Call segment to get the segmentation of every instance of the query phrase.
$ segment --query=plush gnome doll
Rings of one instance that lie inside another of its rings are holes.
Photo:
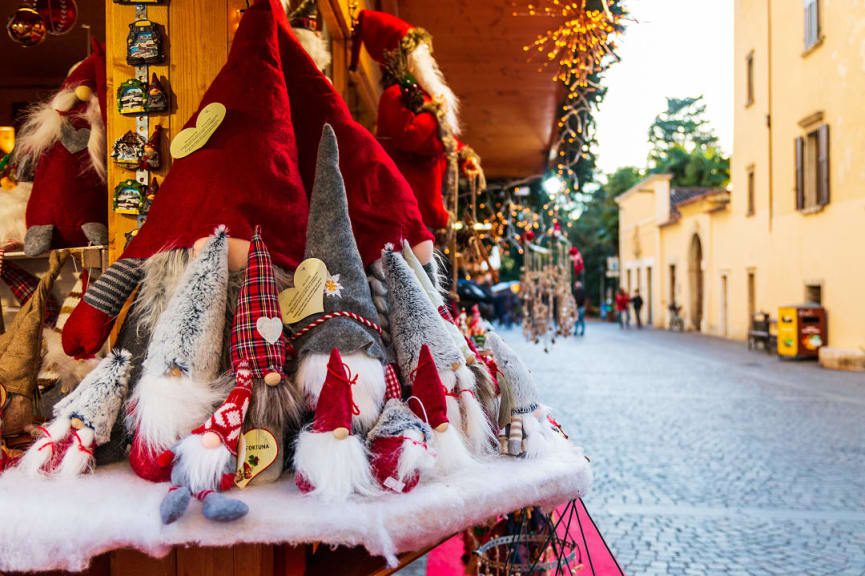
[[[476,397],[474,375],[467,366],[464,357],[447,331],[440,316],[402,255],[387,246],[384,252],[384,268],[388,291],[391,333],[394,348],[400,369],[404,378],[410,379],[417,369],[422,345],[428,344],[440,377],[447,391],[447,418],[462,431],[472,452],[478,456],[489,453],[495,439],[490,421]]]
[[[371,472],[366,449],[360,436],[352,433],[352,420],[358,409],[353,397],[353,379],[342,359],[338,348],[333,348],[329,356],[324,383],[318,396],[313,424],[298,435],[293,459],[296,484],[301,491],[315,495],[327,501],[343,501],[352,494],[373,495],[378,492],[377,484]]]
[[[68,251],[52,251],[49,260],[49,269],[42,277],[35,291],[17,313],[12,323],[0,337],[0,381],[9,395],[5,406],[0,407],[5,414],[2,436],[14,436],[28,431],[32,425],[36,398],[37,380],[42,353],[42,340],[46,303],[55,281],[68,256]]]
[[[146,221],[118,259],[89,288],[68,321],[63,333],[63,348],[70,357],[92,354],[101,347],[128,297],[140,283],[149,298],[137,298],[135,316],[152,328],[168,300],[165,287],[174,283],[189,259],[189,251],[220,224],[228,229],[229,261],[231,269],[238,272],[246,264],[248,247],[256,225],[261,225],[275,267],[284,272],[295,270],[303,255],[308,207],[307,196],[299,170],[292,116],[279,44],[280,27],[272,12],[256,5],[243,12],[227,61],[200,102],[198,111],[189,118],[184,128],[194,127],[203,108],[218,102],[226,107],[225,118],[201,149],[174,161],[153,202]]]
[[[381,340],[377,314],[349,220],[345,189],[339,167],[339,154],[336,137],[331,127],[326,124],[320,138],[317,174],[310,202],[305,258],[317,258],[325,263],[328,276],[324,288],[324,312],[312,315],[293,325],[293,344],[299,357],[299,365],[296,377],[297,384],[305,395],[308,409],[313,410],[318,404],[318,396],[329,370],[329,355],[332,348],[337,348],[353,379],[352,394],[358,410],[352,417],[354,432],[365,433],[375,424],[383,406],[386,389],[384,361],[386,357]]]
[[[318,22],[318,10],[316,0],[302,0],[295,9],[288,12],[288,17],[292,30],[303,47],[320,70],[324,71],[331,64],[331,53],[327,44],[319,31]],[[289,0],[281,0],[286,4]]]
[[[435,472],[439,475],[445,475],[453,471],[470,467],[476,463],[468,451],[463,439],[456,427],[450,425],[447,415],[448,408],[446,403],[447,391],[442,383],[428,346],[424,344],[421,348],[418,363],[412,382],[411,395],[406,402],[413,412],[433,429],[434,433],[432,445],[436,451]]]
[[[248,505],[217,492],[229,489],[233,484],[236,467],[237,448],[242,424],[252,397],[252,373],[248,362],[241,360],[235,364],[236,384],[222,404],[203,425],[194,430],[170,450],[173,463],[171,478],[172,485],[160,506],[160,515],[164,524],[172,523],[183,515],[193,495],[203,503],[203,515],[210,520],[221,521],[233,521],[247,514]]]
[[[378,421],[367,436],[367,446],[369,450],[372,473],[383,489],[399,493],[407,493],[416,486],[422,474],[435,466],[436,454],[432,448],[433,432],[429,425],[418,417],[400,399],[390,399],[386,404]]]
[[[251,370],[253,391],[250,412],[244,423],[244,430],[256,428],[265,430],[273,436],[280,454],[285,454],[284,441],[289,427],[299,428],[302,415],[302,406],[294,387],[289,385],[284,372],[286,348],[276,280],[269,253],[257,226],[250,248],[245,276],[234,313],[231,340],[231,365],[236,366],[242,361],[248,361]],[[250,481],[254,484],[277,480],[282,473],[284,461],[280,457]]]
[[[478,157],[455,138],[459,135],[459,101],[445,81],[442,73],[432,54],[432,39],[428,32],[387,13],[362,9],[355,25],[351,68],[356,68],[361,46],[365,46],[370,56],[381,65],[385,88],[379,101],[377,125],[377,136],[410,184],[416,196],[425,224],[431,229],[446,228],[449,217],[442,200],[442,186],[446,179],[449,187],[456,186],[458,164],[462,161],[464,170],[479,170]]]
[[[225,302],[228,271],[226,230],[221,226],[207,241],[196,257],[186,269],[178,287],[155,326],[140,379],[130,397],[126,422],[128,431],[134,434],[129,463],[139,476],[154,481],[166,481],[170,473],[170,458],[161,458],[163,453],[209,417],[215,405],[225,398],[230,381],[217,380],[222,346]]]
[[[48,102],[35,107],[29,114],[18,139],[14,153],[19,181],[27,181],[32,170],[32,190],[29,196],[26,211],[27,231],[23,248],[28,255],[41,254],[51,248],[107,243],[106,164],[105,130],[106,64],[104,47],[94,40],[92,54],[72,69],[57,94]]]
[[[507,445],[502,447],[504,452],[513,456],[539,457],[568,444],[563,435],[549,420],[549,410],[540,404],[538,391],[531,374],[514,351],[494,332],[489,332],[486,337],[486,344],[492,351],[499,370],[499,380],[502,384],[503,391],[502,410],[499,423],[505,430]]]
[[[131,353],[125,350],[115,349],[109,353],[73,392],[63,398],[53,408],[54,418],[51,423],[37,428],[39,435],[37,440],[24,455],[18,464],[18,468],[28,475],[48,474],[63,477],[77,476],[91,469],[93,465],[93,448],[108,442],[111,431],[126,395]]]

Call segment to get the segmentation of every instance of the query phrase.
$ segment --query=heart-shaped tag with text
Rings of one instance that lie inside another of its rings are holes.
[[[170,147],[171,156],[176,159],[185,157],[203,147],[222,122],[226,114],[226,109],[224,105],[217,102],[213,102],[204,107],[200,112],[196,120],[196,126],[184,129],[178,133],[172,141]]]
[[[277,317],[270,318],[263,316],[258,318],[256,325],[256,330],[262,338],[270,344],[275,344],[279,339],[282,333],[283,327],[281,319]]]
[[[237,468],[235,476],[235,484],[240,488],[246,487],[254,478],[262,473],[275,462],[279,454],[278,444],[273,434],[268,430],[261,428],[254,428],[249,430],[240,437],[238,445]]]
[[[294,275],[294,286],[287,289],[280,293],[279,300],[283,323],[287,325],[293,324],[311,315],[324,312],[324,286],[328,273],[325,263],[319,259],[311,258],[301,262]]]

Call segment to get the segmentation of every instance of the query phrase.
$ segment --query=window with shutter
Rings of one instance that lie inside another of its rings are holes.
[[[829,203],[829,186],[830,182],[829,175],[829,126],[826,123],[817,130],[818,142],[818,201],[819,205],[824,206]]]
[[[818,128],[795,140],[796,178],[795,186],[796,192],[796,204],[797,210],[812,211],[828,204],[830,196],[829,191],[829,125],[823,124]]]
[[[817,45],[821,40],[821,28],[820,24],[821,8],[821,0],[804,0],[804,43],[805,51]]]
[[[804,207],[804,137],[797,137],[794,142],[795,146],[795,159],[796,175],[795,179],[796,187],[796,206],[797,210],[802,210]]]

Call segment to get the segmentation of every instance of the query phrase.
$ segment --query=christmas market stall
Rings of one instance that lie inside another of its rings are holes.
[[[0,572],[87,570],[89,574],[387,574],[454,535],[487,525],[486,535],[471,545],[477,570],[485,574],[562,573],[592,566],[588,551],[600,539],[579,499],[589,492],[593,476],[577,430],[562,431],[533,376],[501,336],[487,330],[477,310],[454,316],[455,281],[461,270],[491,273],[496,224],[484,214],[486,178],[508,176],[494,158],[486,167],[461,128],[461,107],[434,57],[431,33],[393,14],[412,15],[412,3],[254,0],[118,0],[105,4],[105,44],[96,40],[46,101],[29,108],[3,165],[0,271],[14,298],[0,344]],[[16,11],[7,31],[19,45],[50,43],[71,25],[37,1]],[[527,276],[557,274],[570,285],[570,246],[560,234],[527,245]],[[549,292],[534,304],[556,300],[558,325],[569,330],[574,302]],[[57,0],[68,11],[78,7],[73,0]]]

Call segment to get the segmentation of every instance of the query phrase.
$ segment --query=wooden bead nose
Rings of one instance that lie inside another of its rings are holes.
[[[75,88],[74,92],[77,99],[84,102],[87,102],[91,100],[93,96],[93,90],[88,86],[84,85],[80,85]]]
[[[435,428],[436,433],[437,432],[442,433],[446,432],[449,426],[449,422],[444,422]]]
[[[279,384],[281,380],[280,374],[276,372],[270,372],[265,375],[264,380],[265,384],[269,386],[275,386]]]
[[[182,372],[180,368],[176,366],[173,366],[168,372],[169,376],[178,378],[182,376]]]
[[[333,430],[333,434],[335,438],[339,440],[343,440],[348,437],[349,433],[349,429],[344,427],[340,427]]]
[[[70,421],[70,423],[71,427],[77,430],[80,430],[85,427],[83,421],[76,417],[73,417]]]
[[[460,362],[456,361],[458,362],[453,362],[451,365],[451,367],[453,371],[457,371],[460,367]]]

